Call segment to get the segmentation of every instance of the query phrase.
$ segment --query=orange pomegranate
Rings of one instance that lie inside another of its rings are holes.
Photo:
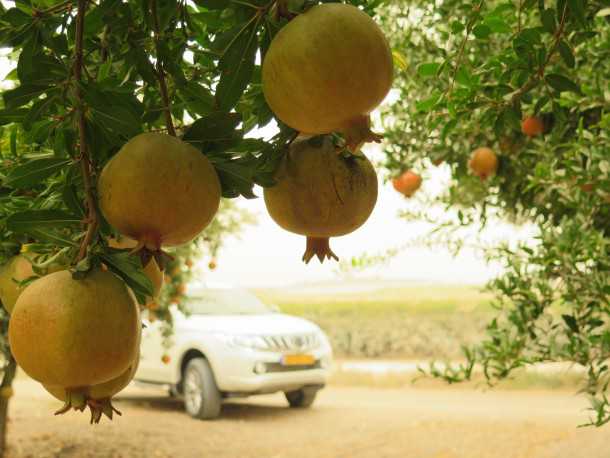
[[[496,173],[498,166],[498,159],[495,153],[489,147],[481,147],[474,150],[469,161],[468,165],[473,174],[484,180]]]
[[[541,118],[534,116],[530,116],[525,118],[522,122],[521,127],[522,132],[529,137],[533,137],[541,135],[544,131],[544,124]]]
[[[414,172],[409,170],[402,174],[397,178],[393,178],[392,182],[394,189],[406,197],[411,197],[421,187],[422,181],[421,176]]]

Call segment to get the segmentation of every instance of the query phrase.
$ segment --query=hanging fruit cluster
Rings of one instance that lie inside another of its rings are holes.
[[[265,202],[270,215],[283,229],[308,237],[303,259],[307,264],[314,255],[322,262],[328,258],[339,259],[329,247],[329,238],[348,234],[362,225],[369,218],[377,199],[377,178],[371,163],[359,150],[365,142],[379,142],[381,137],[370,130],[370,114],[383,100],[391,88],[393,69],[391,50],[381,30],[369,16],[354,6],[335,3],[316,5],[293,19],[276,34],[263,61],[262,79],[265,98],[278,119],[300,132],[301,136],[291,144],[276,174],[277,185],[265,189]],[[344,137],[337,144],[329,134],[340,133]]]
[[[118,413],[110,399],[130,382],[138,368],[142,310],[168,324],[164,331],[166,342],[171,332],[171,305],[183,308],[187,285],[193,275],[194,241],[213,222],[222,197],[251,196],[254,183],[264,186],[264,199],[270,215],[282,228],[308,238],[303,260],[337,258],[330,248],[329,238],[349,234],[365,223],[376,205],[378,186],[375,170],[360,148],[367,142],[380,142],[381,136],[371,131],[370,113],[385,99],[393,80],[392,52],[381,30],[364,10],[344,3],[301,4],[298,12],[289,12],[283,0],[256,7],[248,25],[223,50],[214,66],[220,72],[208,82],[200,71],[178,72],[170,63],[167,38],[176,24],[186,33],[196,33],[186,17],[193,6],[179,4],[183,17],[151,0],[141,22],[134,18],[131,3],[76,1],[41,10],[0,12],[0,41],[12,30],[11,17],[22,14],[46,32],[9,44],[21,51],[17,73],[21,86],[2,94],[8,110],[20,109],[19,128],[29,136],[37,115],[53,122],[36,128],[49,136],[40,141],[29,137],[24,141],[38,148],[32,157],[2,162],[0,189],[10,190],[10,205],[0,209],[0,230],[12,238],[1,250],[13,255],[0,269],[0,299],[10,316],[8,335],[12,352],[19,366],[64,405],[57,413],[90,408],[92,424]],[[257,114],[260,128],[276,116],[281,132],[271,141],[244,137],[256,125],[237,101],[252,97],[245,89],[252,83],[259,91]],[[247,57],[254,69],[256,46],[245,56],[231,47],[240,45],[243,31],[250,32],[262,51],[261,71],[234,75],[232,65],[242,66]],[[50,69],[43,82],[54,82],[28,97],[12,97],[11,91],[26,90],[29,76],[39,76],[31,64],[35,61]],[[208,35],[210,42],[196,44],[205,50],[224,43],[221,27]],[[208,106],[191,100],[207,86],[215,92]],[[215,270],[218,243],[210,242],[208,269]],[[117,27],[98,30],[95,22],[84,17],[117,22]],[[60,94],[54,92],[56,73],[66,90]],[[262,36],[271,24],[275,27],[267,43]],[[186,115],[200,118],[185,127]],[[131,66],[124,74],[118,61]],[[42,39],[47,32],[59,41]],[[133,43],[154,47],[154,53]],[[60,27],[61,17],[72,27]],[[192,69],[202,65],[198,55]],[[233,55],[243,56],[232,64]],[[43,230],[35,223],[45,221]],[[247,4],[227,8],[248,8]],[[162,118],[166,128],[158,128]]]

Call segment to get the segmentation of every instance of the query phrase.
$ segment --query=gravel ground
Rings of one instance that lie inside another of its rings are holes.
[[[533,458],[609,458],[610,429],[575,428],[584,419],[586,400],[568,392],[526,391],[477,391],[451,388],[435,389],[424,388],[382,389],[331,386],[320,393],[317,403],[310,410],[290,410],[282,395],[264,396],[228,403],[223,407],[222,418],[211,422],[195,421],[183,413],[180,401],[166,397],[161,390],[129,386],[115,402],[124,415],[91,427],[88,423],[88,415],[73,412],[57,418],[51,414],[60,404],[51,398],[33,381],[21,379],[16,381],[15,396],[11,401],[8,440],[8,458],[87,457],[143,457],[284,458]]]

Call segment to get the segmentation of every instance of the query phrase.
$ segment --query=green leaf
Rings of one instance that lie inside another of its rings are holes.
[[[36,101],[30,109],[29,112],[23,121],[23,127],[26,131],[31,129],[34,123],[41,120],[42,117],[46,114],[49,109],[56,101],[55,96],[51,96],[45,98],[41,100]]]
[[[230,3],[228,0],[196,0],[195,3],[204,7],[210,10],[221,10],[225,9],[229,7]]]
[[[464,24],[462,24],[462,22],[455,20],[451,22],[451,30],[453,34],[457,34],[463,31],[465,28]]]
[[[575,58],[571,49],[567,43],[562,39],[558,44],[558,49],[561,56],[566,65],[571,68],[575,68]]]
[[[439,101],[440,97],[440,93],[435,93],[428,97],[428,98],[421,101],[416,102],[416,108],[418,111],[425,112],[429,112],[436,104]]]
[[[103,262],[107,265],[110,270],[123,279],[123,280],[132,290],[136,296],[140,304],[145,304],[145,298],[153,295],[153,287],[152,283],[142,270],[141,262],[138,256],[129,254],[123,250],[118,252],[110,253],[101,255]]]
[[[4,109],[0,110],[0,125],[4,125],[12,123],[19,123],[23,122],[24,118],[25,118],[29,111],[28,109],[19,108],[15,109]]]
[[[536,114],[540,113],[542,109],[549,101],[550,100],[548,96],[544,95],[538,99],[534,108],[534,113]]]
[[[78,196],[76,186],[67,184],[63,189],[62,193],[62,197],[64,202],[70,211],[83,217],[84,217],[85,213],[82,203]]]
[[[472,79],[471,75],[467,69],[462,65],[458,70],[456,74],[456,82],[460,84],[465,86],[470,87],[472,83]]]
[[[192,144],[205,153],[220,152],[224,151],[240,142],[242,136],[241,131],[236,130],[242,119],[240,114],[234,113],[216,112],[195,121],[184,134],[183,140]]]
[[[476,38],[481,39],[485,39],[489,37],[492,33],[492,29],[487,25],[483,24],[477,24],[473,29],[473,33]]]
[[[3,97],[6,108],[18,108],[37,98],[41,95],[48,89],[48,85],[32,84],[24,84],[16,88],[9,90],[3,92]]]
[[[545,81],[554,89],[560,92],[573,92],[581,95],[580,87],[574,82],[568,78],[560,74],[547,74],[545,77]]]
[[[208,114],[212,110],[214,103],[214,98],[207,88],[194,81],[189,81],[187,84],[178,88],[179,94],[184,101],[187,107],[191,112],[200,115]]]
[[[556,22],[555,17],[556,13],[554,9],[550,8],[542,11],[541,14],[541,20],[544,30],[550,34],[554,34],[556,30]]]
[[[14,188],[33,188],[44,180],[56,174],[68,165],[72,161],[61,158],[42,158],[29,161],[12,169],[7,176],[3,185]]]
[[[569,315],[565,314],[561,314],[564,321],[570,330],[574,333],[579,333],[579,327],[577,322],[574,316]]]
[[[6,225],[8,229],[17,232],[31,233],[39,229],[54,229],[70,227],[79,227],[82,223],[82,218],[61,210],[28,210],[14,213],[6,219]]]
[[[248,26],[244,27],[233,41],[222,57],[219,62],[219,69],[221,73],[220,80],[216,89],[216,97],[219,107],[223,110],[228,111],[234,107],[251,80],[254,69],[256,52],[258,44],[257,37],[257,32],[260,20],[251,20]]]
[[[254,198],[258,197],[253,192],[254,179],[255,159],[246,157],[240,159],[228,160],[224,160],[216,157],[211,159],[218,174],[221,184],[223,196],[229,198],[237,197],[242,194],[245,198]]]
[[[127,138],[131,137],[137,134],[141,131],[140,124],[140,120],[129,110],[121,106],[109,104],[105,106],[99,106],[95,108],[91,107],[94,120],[98,122],[108,130]]]
[[[571,13],[575,16],[578,21],[582,26],[586,26],[587,22],[586,20],[585,1],[581,0],[568,0],[569,9]]]
[[[512,30],[510,26],[500,17],[494,16],[487,16],[484,20],[484,24],[490,28],[492,32],[497,33],[510,33]]]
[[[436,76],[437,72],[442,64],[436,63],[422,63],[424,64],[420,64],[417,68],[417,72],[419,76],[425,77]]]

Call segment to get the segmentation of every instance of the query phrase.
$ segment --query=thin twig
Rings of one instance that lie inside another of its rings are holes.
[[[452,80],[450,86],[447,91],[446,95],[449,96],[453,89],[461,62],[465,48],[465,46],[468,40],[478,13],[480,10],[484,1],[485,0],[481,0],[479,4],[473,10],[473,16],[469,21],[466,27],[466,35],[463,40],[460,46],[457,57],[454,71],[452,76]]]
[[[519,0],[518,13],[518,31],[520,34],[522,27],[522,16],[523,0]]]
[[[173,123],[171,112],[171,104],[169,98],[164,69],[162,64],[161,53],[160,26],[157,10],[156,0],[150,0],[150,7],[153,23],[155,47],[157,56],[156,73],[155,71],[158,80],[161,94],[165,117],[166,126],[169,134],[176,137],[176,132]]]
[[[539,68],[537,72],[530,76],[530,77],[513,95],[510,99],[509,104],[513,105],[526,93],[538,85],[544,76],[545,70],[551,59],[557,50],[565,28],[568,7],[566,2],[562,15],[560,23],[554,35],[553,43],[543,64]]]
[[[82,78],[83,60],[83,40],[84,24],[87,0],[78,0],[78,8],[76,22],[75,53],[74,71],[75,85],[75,93],[78,106],[77,108],[79,139],[79,157],[84,187],[87,211],[88,211],[87,222],[87,231],[81,243],[76,261],[78,262],[86,257],[88,247],[91,243],[96,233],[98,225],[98,218],[95,199],[93,193],[91,174],[91,160],[89,156],[86,141],[86,125],[82,94],[80,84]]]
[[[56,13],[61,12],[67,11],[72,9],[74,4],[74,0],[68,0],[43,10],[38,10],[34,9],[32,13],[33,17],[38,17],[46,15],[51,15]]]

